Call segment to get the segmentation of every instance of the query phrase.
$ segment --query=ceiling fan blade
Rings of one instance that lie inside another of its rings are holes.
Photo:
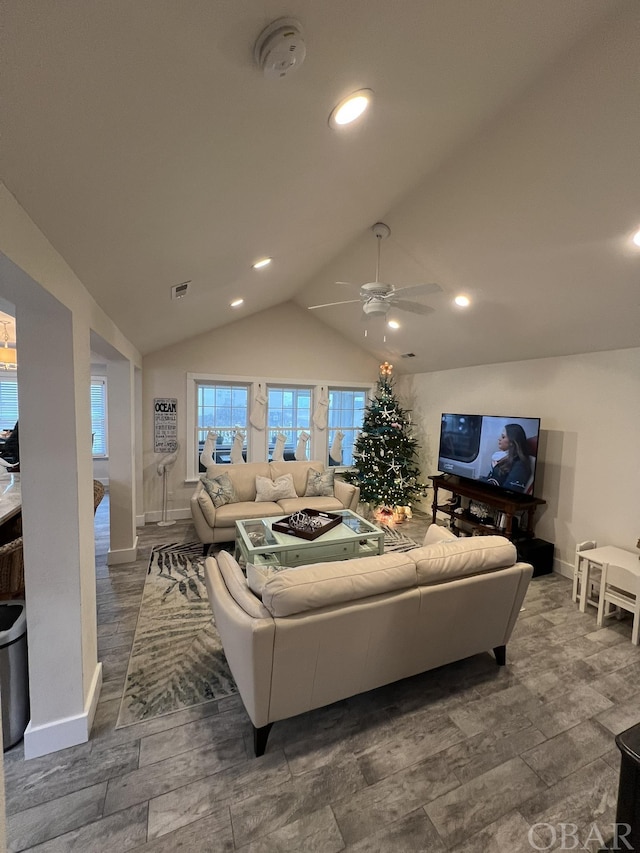
[[[308,309],[311,310],[319,308],[331,307],[339,305],[360,303],[362,301],[359,299],[355,299],[353,300],[349,300],[329,303],[323,304],[318,305],[308,306]]]
[[[402,310],[422,315],[427,315],[434,312],[435,309],[419,303],[406,300],[393,300],[389,303],[393,306]]]
[[[419,293],[423,295],[438,293],[442,291],[441,286],[436,283],[424,283],[422,284],[416,284],[403,286],[395,288],[393,292],[405,294],[414,293]]]

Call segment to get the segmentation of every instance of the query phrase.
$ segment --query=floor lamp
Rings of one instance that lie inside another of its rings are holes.
[[[175,520],[167,520],[167,513],[168,491],[168,471],[176,461],[180,445],[176,442],[176,447],[173,452],[162,457],[157,466],[157,472],[162,478],[162,519],[158,522],[158,526],[170,526],[176,524]]]

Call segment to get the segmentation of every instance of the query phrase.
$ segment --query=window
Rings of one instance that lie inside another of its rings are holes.
[[[18,385],[15,378],[7,379],[2,378],[0,381],[0,430],[12,430],[18,419]]]
[[[242,449],[243,457],[247,459],[248,411],[249,386],[245,384],[228,383],[196,382],[196,445],[197,459],[196,470],[204,471],[204,467],[198,462],[209,429],[217,433],[216,447],[214,457],[215,463],[229,463],[231,451],[236,429],[245,430],[245,438]]]
[[[268,391],[268,419],[269,439],[268,458],[271,459],[276,441],[277,434],[282,432],[286,437],[284,455],[285,460],[295,460],[295,452],[303,433],[310,435],[312,388],[304,387],[269,386]],[[307,444],[305,458],[309,459],[309,449]]]
[[[357,434],[362,427],[367,400],[367,391],[363,389],[345,389],[329,388],[328,430],[329,460],[329,466],[353,466],[353,449]],[[341,442],[336,436],[337,431],[344,435]]]
[[[94,457],[103,457],[107,456],[107,411],[106,388],[106,379],[103,377],[91,377],[91,394],[90,398],[91,410],[92,432],[92,451]]]

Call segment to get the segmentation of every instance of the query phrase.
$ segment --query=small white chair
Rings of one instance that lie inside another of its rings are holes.
[[[602,567],[601,584],[597,620],[597,625],[601,627],[605,618],[611,614],[607,606],[611,605],[627,610],[633,614],[632,635],[631,640],[634,645],[640,645],[640,562],[637,572],[605,562]]]
[[[593,540],[589,540],[576,544],[576,557],[573,577],[572,596],[572,600],[578,602],[580,598],[584,582],[588,584],[589,566],[588,560],[584,565],[580,557],[580,552],[597,548],[597,542]]]

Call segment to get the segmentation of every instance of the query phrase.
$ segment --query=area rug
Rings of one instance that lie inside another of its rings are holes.
[[[219,635],[214,624],[204,581],[202,547],[200,543],[173,543],[152,548],[116,729],[237,693],[237,688],[226,661]],[[417,543],[396,529],[381,524],[384,534],[385,552],[401,552],[416,547]]]
[[[158,545],[152,549],[116,729],[236,693],[237,689],[226,660],[218,633],[214,625],[204,582],[202,547],[200,543]]]
[[[390,552],[401,552],[410,550],[414,548],[419,547],[417,542],[407,536],[395,528],[383,524],[379,525],[384,532],[384,547],[385,553]]]

